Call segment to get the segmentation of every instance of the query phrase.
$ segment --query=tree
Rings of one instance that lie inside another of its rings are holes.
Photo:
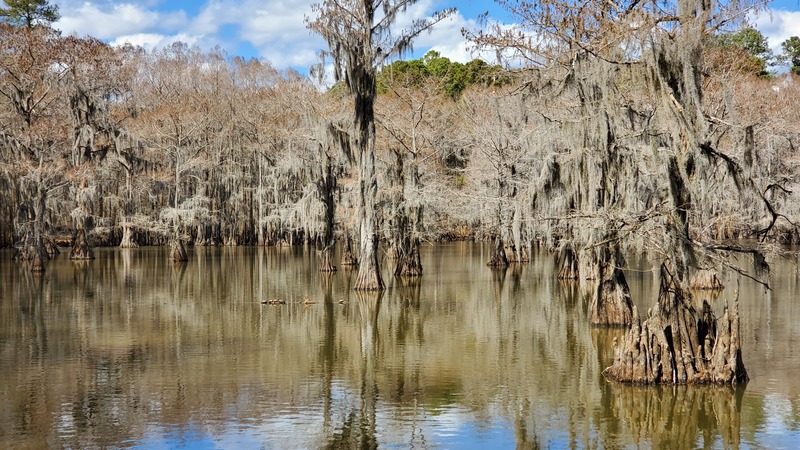
[[[44,24],[48,25],[56,21],[60,18],[58,5],[50,5],[47,0],[4,0],[7,8],[0,8],[0,18],[4,18],[10,24],[16,26],[22,26],[30,28],[38,24]]]
[[[542,171],[541,186],[547,190],[559,189],[569,208],[541,220],[562,223],[579,232],[562,236],[586,250],[599,250],[612,269],[616,266],[614,246],[648,249],[660,263],[661,286],[657,302],[642,322],[634,308],[633,324],[616,350],[614,364],[604,372],[609,378],[636,383],[737,383],[746,380],[739,339],[739,319],[736,301],[718,320],[707,301],[695,306],[690,286],[691,274],[718,263],[756,278],[725,257],[731,252],[764,255],[766,245],[729,245],[703,233],[700,211],[711,211],[712,221],[721,218],[713,203],[733,200],[754,231],[750,237],[763,239],[775,232],[778,221],[792,223],[774,207],[772,191],[783,189],[779,180],[756,180],[752,155],[756,144],[753,127],[740,123],[731,106],[707,94],[708,79],[702,61],[708,34],[736,20],[742,7],[762,8],[762,2],[725,2],[713,5],[688,1],[662,2],[657,6],[636,0],[611,5],[603,1],[548,0],[543,2],[501,1],[523,24],[517,29],[494,28],[490,33],[474,34],[475,42],[523,57],[537,70],[529,70],[529,82],[540,94],[552,98],[541,112],[549,126],[536,146],[543,154],[542,161],[554,160]],[[614,282],[613,270],[602,271],[612,275],[605,281]],[[744,152],[742,159],[732,157],[733,152]],[[574,174],[570,181],[563,173]]]
[[[3,102],[3,110],[10,112],[0,126],[0,147],[3,163],[0,171],[15,185],[16,199],[15,224],[17,253],[16,258],[23,261],[30,261],[32,270],[43,271],[46,262],[56,249],[49,236],[48,201],[62,195],[69,182],[69,166],[66,151],[71,148],[66,130],[70,129],[69,106],[62,88],[67,69],[58,59],[64,50],[56,32],[48,27],[18,28],[0,23],[0,47],[8,49],[0,60],[0,98]]]
[[[359,290],[383,290],[384,286],[379,267],[376,208],[377,204],[377,174],[375,166],[375,142],[376,138],[374,105],[377,92],[376,71],[388,58],[401,55],[410,50],[415,37],[456,11],[452,8],[435,13],[431,18],[414,20],[409,28],[398,32],[392,28],[399,14],[403,13],[418,0],[326,0],[322,3],[311,5],[316,18],[307,20],[308,27],[326,40],[330,49],[321,55],[332,57],[336,81],[343,80],[353,97],[354,141],[358,154],[359,176],[359,217],[361,261],[354,289]]]
[[[781,60],[788,64],[792,72],[800,76],[800,37],[796,36],[793,36],[781,43],[782,52]]]
[[[721,58],[725,60],[719,62],[723,64],[736,66],[744,71],[763,77],[769,76],[767,68],[773,64],[775,59],[766,37],[759,31],[751,27],[747,27],[735,33],[723,33],[711,42],[717,45],[711,45],[724,53]],[[715,55],[713,49],[707,49],[712,61]]]

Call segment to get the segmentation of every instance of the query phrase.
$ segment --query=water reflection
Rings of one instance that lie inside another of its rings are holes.
[[[774,291],[766,296],[761,288],[743,283],[740,296],[745,360],[753,379],[746,389],[708,387],[650,388],[623,386],[607,382],[599,374],[612,360],[614,340],[622,331],[590,328],[588,291],[579,284],[558,281],[551,255],[538,255],[531,263],[494,271],[485,268],[486,250],[477,244],[462,243],[425,249],[426,275],[420,279],[390,279],[385,294],[352,292],[353,272],[319,273],[314,252],[299,248],[195,248],[189,262],[175,266],[160,249],[99,249],[97,259],[80,266],[58,258],[43,275],[18,269],[4,252],[0,260],[0,448],[89,447],[153,447],[326,448],[391,446],[420,448],[479,446],[532,448],[549,447],[686,447],[789,446],[800,434],[800,356],[792,344],[800,332],[794,299],[798,298],[798,277],[794,267],[775,267]],[[627,274],[636,302],[645,310],[654,285],[649,271]],[[718,309],[730,291],[712,300]],[[286,304],[261,304],[272,297]]]

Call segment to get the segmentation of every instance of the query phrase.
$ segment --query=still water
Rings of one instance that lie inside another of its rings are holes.
[[[745,387],[648,387],[619,385],[605,380],[600,373],[612,361],[612,340],[622,332],[589,327],[589,304],[579,285],[557,281],[553,256],[539,253],[532,262],[500,272],[487,269],[487,248],[468,242],[425,247],[423,254],[425,276],[418,282],[405,284],[386,275],[388,289],[383,295],[354,293],[350,288],[354,274],[345,268],[332,275],[317,273],[315,253],[304,248],[194,248],[187,264],[172,265],[164,248],[98,249],[96,261],[76,264],[59,255],[43,275],[31,274],[11,261],[12,252],[0,252],[0,448],[313,448],[795,448],[800,443],[800,285],[795,267],[782,261],[774,264],[771,293],[742,279],[740,301],[743,355],[751,380]],[[634,299],[642,312],[655,300],[654,277],[649,270],[627,272]],[[725,274],[726,290],[713,303],[718,313],[735,292],[736,278]],[[276,298],[287,301],[285,305],[264,305],[261,301]]]

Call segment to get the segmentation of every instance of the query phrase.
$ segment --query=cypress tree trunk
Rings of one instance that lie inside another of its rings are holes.
[[[383,290],[385,286],[381,276],[379,264],[376,209],[377,203],[377,176],[375,164],[375,143],[376,135],[374,119],[375,74],[374,70],[367,70],[359,71],[360,79],[353,82],[363,84],[355,90],[355,121],[360,151],[359,168],[359,194],[360,254],[359,270],[354,285],[354,290],[363,290],[374,291]]]
[[[633,308],[629,289],[624,275],[620,268],[622,259],[618,245],[612,249],[607,247],[601,250],[597,266],[598,282],[594,296],[591,311],[591,324],[597,326],[615,327],[613,326],[628,327],[632,324]]]
[[[183,262],[188,261],[188,256],[183,240],[175,233],[170,241],[171,257],[174,262]]]
[[[492,254],[490,260],[486,265],[493,268],[506,268],[509,264],[506,254],[502,237],[498,236],[495,240],[495,244],[493,247]]]
[[[340,264],[343,266],[357,266],[359,262],[358,261],[353,252],[352,239],[351,233],[347,230],[345,231],[344,246],[342,253],[342,256]]]
[[[642,323],[634,306],[634,324],[615,350],[614,364],[603,372],[605,376],[621,381],[639,383],[695,384],[701,383],[733,384],[747,381],[748,377],[742,360],[739,333],[738,293],[730,310],[727,305],[721,318],[717,321],[707,302],[703,301],[701,311],[697,311],[691,304],[691,293],[682,287],[680,282],[675,276],[675,265],[670,259],[662,263],[659,297],[657,305],[649,311],[647,319]]]
[[[23,221],[28,223],[21,227],[26,230],[20,247],[15,257],[16,260],[30,263],[30,269],[34,272],[44,272],[47,260],[52,257],[45,244],[45,226],[44,217],[46,210],[47,189],[39,182],[36,187],[32,209],[33,217],[29,217],[23,213],[27,217],[22,217]],[[53,248],[53,255],[58,251]]]
[[[575,280],[579,279],[579,274],[580,272],[578,262],[578,258],[575,252],[572,248],[566,248],[562,254],[561,266],[557,278],[561,280]]]
[[[320,263],[319,270],[322,272],[335,272],[338,268],[333,264],[332,251],[335,242],[334,241],[335,202],[334,195],[336,187],[336,178],[333,172],[332,160],[328,154],[323,151],[322,155],[324,167],[324,175],[322,179],[317,182],[318,192],[324,206],[324,225],[323,234],[321,237],[322,248],[319,253],[320,255]]]
[[[72,249],[69,258],[71,260],[90,260],[95,258],[93,251],[88,241],[87,235],[85,227],[80,227],[76,232]]]

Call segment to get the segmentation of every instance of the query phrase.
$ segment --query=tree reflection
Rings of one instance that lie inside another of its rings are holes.
[[[603,390],[604,403],[611,407],[610,413],[628,426],[635,443],[651,445],[655,448],[708,448],[714,446],[720,437],[725,448],[739,448],[740,442],[741,412],[745,386],[628,386],[615,383],[608,383]]]
[[[335,432],[326,447],[331,449],[350,448],[372,449],[378,447],[376,406],[378,401],[379,391],[376,372],[378,363],[377,347],[379,347],[378,318],[383,292],[354,291],[358,303],[360,336],[360,358],[357,362],[359,369],[358,391],[359,400],[357,408],[350,411],[340,429]]]

